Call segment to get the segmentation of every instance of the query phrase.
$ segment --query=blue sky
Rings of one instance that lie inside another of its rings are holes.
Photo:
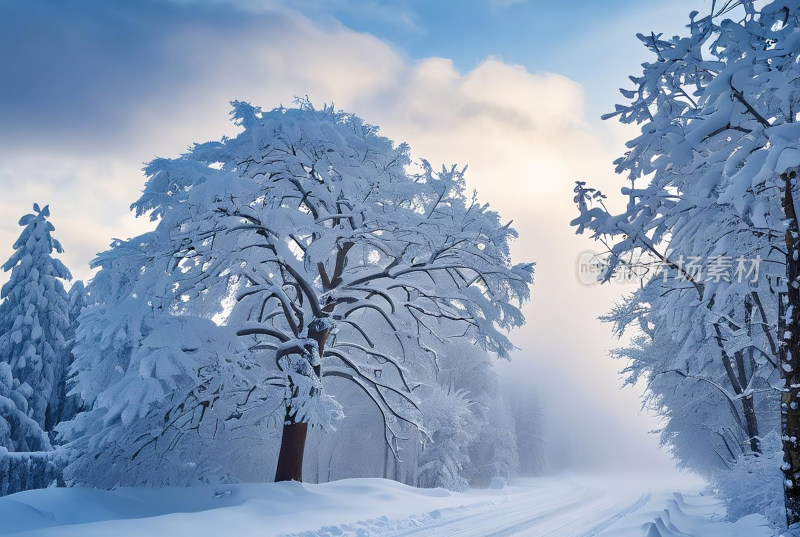
[[[422,1],[349,3],[345,2],[321,3],[317,5],[354,30],[372,33],[394,44],[414,58],[437,56],[452,58],[459,69],[469,70],[489,55],[497,55],[512,63],[522,64],[532,70],[550,70],[567,67],[559,62],[559,49],[580,32],[594,24],[604,24],[614,19],[614,12],[636,3],[628,1],[574,1],[567,6],[556,2],[532,1]],[[298,1],[291,4],[312,17],[319,16],[320,11],[308,10],[309,2]]]
[[[643,1],[624,0],[552,2],[539,0],[472,0],[468,1],[448,0],[410,0],[391,2],[364,2],[350,1],[312,2],[299,0],[289,3],[309,16],[321,20],[326,16],[333,17],[352,29],[373,34],[393,44],[414,58],[437,56],[451,58],[460,70],[469,70],[490,55],[500,56],[506,61],[523,65],[530,70],[556,71],[571,77],[579,77],[582,69],[598,55],[586,48],[584,60],[574,63],[564,62],[565,56],[594,28],[608,28],[624,14],[642,9]],[[649,27],[643,27],[642,31],[658,30],[655,19]]]
[[[618,89],[648,56],[634,34],[662,28],[667,34],[679,33],[690,9],[709,9],[706,1],[637,2],[633,0],[552,2],[528,0],[398,1],[306,0],[283,3],[276,0],[144,0],[125,2],[95,0],[25,1],[0,0],[0,225],[0,260],[7,259],[19,231],[17,221],[35,202],[51,205],[55,234],[65,247],[63,259],[78,278],[91,278],[88,262],[115,237],[126,238],[150,228],[148,219],[135,219],[127,209],[143,189],[142,164],[157,156],[173,157],[189,146],[236,132],[228,120],[229,100],[247,100],[267,108],[291,103],[293,96],[308,94],[314,103],[331,102],[377,125],[393,140],[410,142],[413,155],[438,163],[469,164],[467,183],[519,230],[514,257],[537,262],[536,287],[525,311],[529,325],[511,336],[521,349],[504,371],[539,391],[549,416],[552,451],[602,438],[585,446],[584,464],[596,468],[631,467],[666,469],[670,465],[647,431],[658,426],[654,417],[639,413],[639,388],[618,392],[620,364],[607,359],[607,350],[619,345],[596,320],[626,288],[580,286],[575,275],[575,261],[592,243],[572,232],[572,186],[578,178],[612,191],[620,185],[611,165],[635,131],[598,119],[618,101]]]
[[[375,35],[414,59],[439,56],[451,59],[459,70],[468,71],[490,56],[497,56],[509,63],[523,65],[529,72],[544,71],[559,73],[588,87],[601,79],[598,97],[590,102],[591,112],[598,114],[613,109],[613,101],[618,97],[617,86],[627,84],[627,74],[634,74],[639,64],[648,58],[635,33],[663,32],[667,35],[679,34],[690,10],[710,9],[710,3],[674,0],[668,3],[636,0],[572,0],[565,2],[538,0],[405,0],[394,1],[322,0],[293,0],[288,4],[314,19],[324,22],[332,19],[357,31]]]

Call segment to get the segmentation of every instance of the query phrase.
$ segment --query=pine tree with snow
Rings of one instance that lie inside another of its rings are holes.
[[[72,322],[72,329],[69,333],[74,336],[77,320],[81,312],[88,304],[88,291],[83,281],[79,280],[73,284],[68,293],[69,317]]]
[[[71,379],[72,375],[70,370],[74,359],[72,352],[76,343],[77,328],[79,315],[88,304],[88,293],[83,281],[79,280],[73,284],[68,293],[70,328],[67,339],[66,354],[65,374],[60,377],[57,389],[57,399],[62,402],[60,415],[57,422],[68,421],[74,417],[81,408],[81,400],[77,393],[69,395],[71,387],[75,382]]]
[[[23,394],[27,401],[25,412],[46,431],[50,431],[60,420],[62,404],[58,386],[66,374],[69,358],[67,343],[71,328],[68,297],[61,280],[70,280],[72,276],[63,263],[52,256],[53,252],[62,253],[62,245],[50,235],[55,228],[48,220],[50,213],[48,206],[33,205],[34,213],[23,216],[18,223],[24,228],[14,247],[14,253],[2,267],[4,271],[11,271],[10,280],[2,287],[0,309],[0,361],[9,364],[13,378],[21,384],[18,392]]]
[[[45,451],[50,449],[48,437],[38,423],[27,415],[30,386],[26,384],[23,389],[13,377],[10,366],[4,362],[0,362],[0,456],[3,450],[13,452]]]

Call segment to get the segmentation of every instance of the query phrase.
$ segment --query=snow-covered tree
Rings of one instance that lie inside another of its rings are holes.
[[[165,313],[157,309],[150,297],[163,295],[170,287],[169,278],[162,278],[171,257],[157,255],[162,235],[149,233],[127,241],[115,240],[110,250],[99,255],[91,265],[100,269],[87,287],[86,304],[80,312],[72,368],[73,392],[83,404],[82,412],[58,426],[59,438],[66,445],[71,458],[64,472],[67,482],[100,487],[155,485],[183,486],[207,482],[264,480],[263,465],[268,454],[252,446],[261,445],[269,433],[267,422],[281,420],[274,410],[281,405],[281,397],[271,392],[263,363],[250,363],[251,357],[231,333],[198,316]]]
[[[776,391],[769,386],[770,377],[776,376],[775,359],[769,341],[775,339],[777,297],[770,293],[768,283],[763,280],[762,297],[755,289],[745,296],[740,307],[735,307],[735,297],[716,295],[704,305],[691,301],[692,294],[684,281],[658,277],[648,281],[603,319],[613,323],[617,336],[628,330],[635,334],[630,347],[613,351],[613,355],[628,361],[626,382],[632,384],[643,379],[648,385],[647,403],[668,418],[662,431],[662,443],[669,447],[682,465],[711,479],[720,468],[730,468],[739,457],[747,453],[762,454],[761,434],[779,427]],[[668,297],[676,297],[682,291],[688,294],[684,313],[677,312]],[[769,297],[764,319],[752,301],[753,295],[760,300]],[[734,331],[731,324],[743,327]],[[692,321],[696,324],[678,324]]]
[[[137,284],[143,289],[148,285],[155,286],[158,280],[155,274],[166,266],[166,260],[158,267],[150,261],[157,234],[146,234],[127,241],[115,240],[110,250],[99,255],[89,266],[100,269],[87,287],[87,302],[78,314],[78,321],[73,348],[75,359],[71,367],[71,374],[75,381],[74,391],[88,409],[95,408],[99,396],[110,386],[121,379],[130,361],[133,350],[142,344],[143,336],[152,329],[155,312],[151,303],[148,308],[147,296],[135,292],[134,288]],[[67,435],[68,440],[75,437]]]
[[[519,448],[517,433],[517,417],[525,421],[526,415],[513,415],[503,399],[499,393],[497,398],[492,399],[482,415],[483,421],[476,437],[469,445],[469,460],[464,466],[464,475],[471,486],[484,487],[491,485],[493,479],[501,478],[506,482],[510,479],[519,475],[521,468],[520,461],[523,455]],[[532,452],[540,452],[543,445],[540,442],[522,447]]]
[[[508,479],[517,474],[520,456],[516,442],[516,421],[526,421],[526,416],[513,411],[506,405],[505,394],[500,385],[491,356],[465,341],[449,341],[438,353],[435,372],[431,372],[427,377],[436,379],[438,390],[450,394],[462,393],[472,415],[471,422],[476,425],[466,428],[472,433],[466,438],[468,457],[461,465],[463,478],[472,486],[487,487],[495,476]],[[435,429],[426,422],[426,428],[434,433],[435,443]],[[539,449],[539,444],[525,447],[531,450]],[[519,408],[520,413],[531,410]],[[424,390],[420,397],[425,397]]]
[[[727,516],[736,519],[755,513],[762,514],[770,520],[780,520],[785,517],[785,508],[782,501],[782,481],[781,468],[782,462],[781,439],[777,431],[772,430],[762,438],[764,453],[760,455],[746,453],[738,456],[732,467],[720,472],[712,479],[726,504]]]
[[[508,379],[502,384],[502,400],[509,416],[513,417],[513,441],[518,460],[518,475],[531,477],[542,475],[546,469],[545,453],[547,448],[547,440],[544,430],[544,411],[538,395],[533,387],[527,382],[518,382]],[[504,476],[503,472],[494,475]]]
[[[66,351],[68,357],[68,361],[65,373],[61,378],[58,387],[58,397],[62,402],[59,422],[71,420],[77,413],[81,406],[80,397],[76,394],[69,394],[73,383],[70,379],[72,364],[74,359],[73,350],[76,343],[77,328],[79,315],[88,303],[87,291],[83,281],[77,280],[71,287],[68,293],[70,328]]]
[[[517,234],[486,206],[464,196],[463,172],[454,167],[436,171],[424,161],[412,170],[407,145],[396,146],[358,118],[326,107],[318,111],[305,101],[298,108],[264,111],[244,103],[235,103],[234,119],[244,130],[235,138],[198,145],[178,159],[156,159],[145,169],[150,178],[141,199],[133,205],[139,214],[149,213],[159,224],[154,232],[116,245],[95,263],[104,267],[91,288],[104,287],[103,299],[83,311],[76,349],[77,390],[93,407],[110,406],[110,394],[132,393],[122,386],[143,381],[129,372],[138,348],[166,315],[207,317],[234,330],[261,364],[271,364],[272,372],[255,382],[262,387],[277,378],[282,387],[284,431],[275,479],[302,479],[302,457],[308,424],[330,425],[342,410],[324,391],[323,378],[333,377],[348,380],[371,399],[383,417],[386,439],[395,447],[395,437],[404,427],[421,427],[421,418],[408,365],[435,358],[435,351],[425,344],[432,339],[462,338],[503,357],[512,346],[503,332],[524,322],[518,304],[528,297],[532,265],[511,265],[507,242]],[[109,419],[89,411],[63,431],[73,440],[87,434],[98,440],[106,434]],[[186,409],[197,402],[173,400],[173,404]]]
[[[47,435],[38,423],[28,416],[28,402],[30,395],[30,385],[20,386],[18,381],[14,380],[10,365],[4,362],[0,362],[0,457],[3,450],[13,452],[45,451],[50,449],[50,443]]]
[[[159,486],[196,484],[211,480],[222,481],[263,478],[263,474],[252,468],[265,457],[252,443],[258,437],[247,430],[265,427],[267,421],[276,417],[275,409],[282,405],[281,397],[274,394],[274,388],[265,383],[264,364],[257,362],[231,330],[199,317],[164,316],[132,353],[130,362],[121,379],[110,386],[102,393],[91,410],[62,425],[60,430],[75,441],[69,444],[74,455],[64,474],[70,482],[110,488],[118,484]]]
[[[692,413],[676,412],[673,419],[683,420],[697,411],[716,413],[711,408],[730,413],[734,433],[724,440],[725,430],[718,430],[718,446],[734,441],[728,455],[777,462],[772,453],[765,453],[761,440],[778,428],[777,409],[781,395],[785,498],[788,523],[800,523],[800,409],[796,402],[800,387],[800,302],[797,237],[800,233],[794,203],[797,192],[796,171],[800,165],[796,104],[800,98],[797,58],[800,29],[800,3],[781,0],[760,5],[750,1],[715,3],[709,16],[690,15],[689,36],[662,40],[661,35],[638,36],[656,57],[634,81],[636,89],[622,92],[631,104],[619,105],[615,113],[624,122],[642,124],[641,135],[627,144],[631,150],[617,161],[618,172],[627,173],[632,185],[622,190],[629,203],[625,211],[615,216],[604,208],[602,195],[579,182],[575,192],[581,215],[575,222],[581,232],[588,228],[609,245],[610,261],[606,277],[645,250],[660,262],[664,271],[610,318],[622,329],[634,320],[645,338],[635,351],[634,375],[647,371],[651,386],[671,376],[682,390],[659,389],[659,403],[677,405],[677,394],[715,394],[721,404],[707,399],[708,409],[696,405]],[[738,260],[760,260],[758,275],[734,278]],[[714,278],[709,267],[727,259],[730,278]],[[689,255],[703,260],[703,276],[688,269]],[[746,466],[736,463],[733,472]]]
[[[27,393],[27,414],[48,432],[60,421],[63,399],[58,387],[65,377],[70,358],[67,343],[71,329],[68,299],[62,280],[71,280],[71,274],[62,262],[52,256],[53,252],[62,253],[61,244],[51,236],[54,226],[46,219],[50,216],[49,205],[42,208],[34,204],[34,213],[23,216],[18,223],[25,229],[14,244],[14,253],[2,267],[4,271],[11,271],[10,280],[2,287],[0,309],[0,361],[10,364],[13,378],[21,384],[20,393]]]
[[[479,425],[474,414],[470,411],[471,402],[464,391],[454,391],[437,385],[419,402],[426,427],[431,431],[429,441],[425,442],[419,462],[419,485],[425,487],[441,487],[453,490],[465,490],[470,486],[463,474],[464,467],[469,461],[469,444],[477,437]]]

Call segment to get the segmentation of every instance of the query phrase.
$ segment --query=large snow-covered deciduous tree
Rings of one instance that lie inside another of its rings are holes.
[[[610,260],[606,277],[645,250],[662,264],[665,278],[651,278],[640,293],[612,316],[620,328],[635,320],[646,338],[638,348],[634,374],[647,369],[651,380],[665,381],[668,376],[719,397],[734,418],[733,428],[744,433],[742,446],[724,447],[742,435],[718,431],[720,451],[746,449],[732,466],[736,472],[756,460],[763,476],[764,463],[780,459],[765,451],[761,440],[779,429],[783,444],[783,477],[786,520],[790,525],[800,522],[800,407],[797,400],[800,390],[800,295],[796,174],[800,163],[800,131],[797,120],[800,92],[797,57],[800,46],[800,2],[779,0],[760,5],[750,1],[733,1],[713,5],[714,12],[705,17],[692,13],[688,36],[663,39],[658,34],[639,37],[655,55],[640,77],[631,77],[637,87],[622,92],[631,103],[618,106],[614,114],[624,122],[642,124],[642,134],[627,144],[631,150],[617,161],[618,172],[627,173],[632,185],[622,191],[629,204],[620,215],[606,211],[601,194],[578,183],[575,196],[582,215],[574,223],[609,244]],[[759,273],[736,277],[737,261],[759,260]],[[704,275],[688,268],[689,255],[703,261]],[[729,278],[718,277],[727,261]],[[672,348],[671,357],[662,351]]]
[[[61,261],[53,257],[53,252],[62,253],[62,246],[51,234],[55,227],[49,221],[49,206],[33,205],[34,212],[22,217],[19,222],[24,229],[14,245],[14,252],[1,268],[11,272],[9,281],[2,287],[0,309],[0,360],[10,365],[12,376],[20,385],[16,392],[26,397],[25,412],[45,430],[50,431],[61,420],[63,395],[59,388],[63,384],[71,358],[67,342],[72,329],[68,300],[62,281],[71,279],[71,274]]]
[[[275,480],[301,480],[304,448],[308,425],[329,426],[343,414],[340,405],[324,392],[325,377],[349,380],[379,408],[387,440],[394,450],[397,436],[408,428],[422,428],[421,415],[409,369],[417,362],[437,359],[430,342],[461,338],[504,358],[512,347],[505,331],[523,323],[520,304],[528,298],[533,265],[510,263],[509,242],[517,233],[484,204],[464,195],[463,170],[453,167],[436,170],[425,161],[412,166],[406,145],[396,146],[356,116],[302,101],[297,108],[280,108],[267,112],[243,102],[234,103],[233,118],[243,130],[234,138],[197,145],[177,159],[156,159],[145,168],[149,178],[143,195],[132,207],[158,222],[155,232],[118,244],[96,261],[104,266],[95,285],[108,287],[105,298],[83,310],[76,348],[77,391],[106,416],[83,422],[93,411],[78,416],[64,434],[74,439],[87,433],[97,441],[118,418],[111,410],[111,395],[125,392],[96,387],[111,383],[142,384],[142,373],[130,374],[138,348],[165,316],[201,316],[234,331],[246,347],[246,375],[233,362],[231,376],[261,388],[275,383],[281,398],[282,439]],[[212,399],[191,425],[203,429],[216,404]],[[198,409],[195,395],[181,402],[173,393],[172,408]],[[249,412],[233,412],[225,421],[236,421]],[[141,401],[139,413],[159,402]],[[146,375],[160,379],[158,366]],[[91,319],[112,319],[106,325]],[[269,372],[253,370],[255,363]]]

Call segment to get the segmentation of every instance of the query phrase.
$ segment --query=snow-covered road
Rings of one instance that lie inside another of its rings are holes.
[[[556,536],[572,535],[586,537],[596,535],[626,515],[642,508],[650,499],[650,494],[639,487],[612,486],[600,489],[575,481],[569,481],[542,488],[523,488],[496,503],[481,505],[455,513],[451,516],[443,516],[439,510],[436,518],[424,526],[396,532],[389,534],[396,537],[407,536],[500,537],[517,535]]]
[[[478,490],[457,494],[439,489],[421,490],[379,479],[354,479],[319,485],[291,483],[238,485],[181,489],[121,489],[110,492],[81,489],[51,489],[27,492],[0,498],[0,535],[107,537],[255,536],[328,537],[510,537],[514,536],[561,537],[773,537],[760,516],[754,515],[733,524],[720,521],[721,507],[716,500],[691,492],[674,492],[615,479],[566,477],[533,479],[497,490]]]
[[[664,492],[652,493],[650,487],[611,479],[572,478],[536,479],[498,491],[473,491],[468,494],[476,501],[391,519],[385,517],[294,533],[290,537],[378,536],[385,537],[630,537],[767,537],[772,535],[762,517],[754,516],[733,524],[721,521],[723,510],[718,501],[696,493]]]

